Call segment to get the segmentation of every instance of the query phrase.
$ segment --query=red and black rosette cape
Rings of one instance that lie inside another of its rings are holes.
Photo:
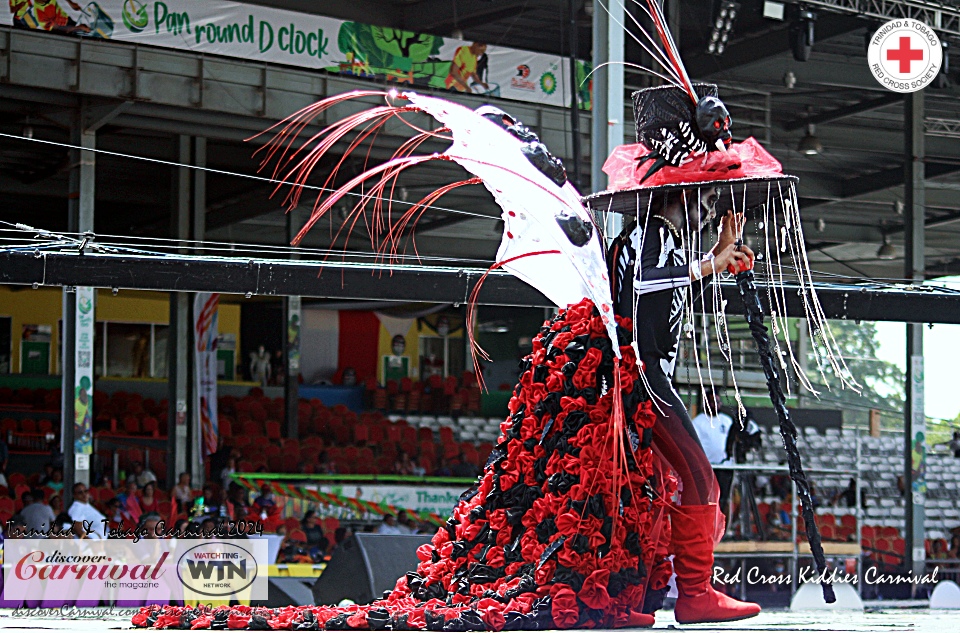
[[[663,485],[655,476],[651,428],[657,419],[640,377],[631,339],[631,322],[618,318],[621,359],[618,363],[601,318],[591,302],[585,299],[546,322],[533,342],[533,352],[521,362],[521,371],[499,439],[478,482],[463,494],[447,523],[418,552],[419,566],[398,580],[390,594],[372,604],[343,607],[311,606],[272,609],[240,606],[215,608],[145,607],[133,618],[133,625],[162,628],[229,629],[494,631],[621,627],[635,625],[647,590],[663,588],[670,573],[655,545],[655,518],[662,506]],[[622,425],[613,423],[622,414]]]

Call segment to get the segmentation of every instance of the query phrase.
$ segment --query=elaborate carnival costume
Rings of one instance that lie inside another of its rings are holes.
[[[298,240],[350,190],[375,178],[346,219],[347,228],[362,218],[389,262],[400,252],[406,229],[442,194],[457,186],[483,183],[503,209],[504,230],[496,265],[534,286],[560,308],[559,315],[543,324],[521,369],[497,445],[476,485],[463,494],[449,521],[417,552],[420,562],[386,597],[368,605],[267,608],[146,607],[132,619],[135,625],[169,628],[468,630],[522,630],[652,626],[672,571],[668,555],[672,552],[679,593],[675,614],[680,622],[724,621],[756,615],[760,607],[731,599],[712,590],[713,546],[723,530],[714,476],[671,380],[680,338],[695,303],[707,306],[703,281],[720,255],[699,253],[701,229],[713,214],[762,207],[764,232],[791,249],[814,325],[829,354],[829,336],[799,251],[803,244],[792,179],[753,140],[730,146],[729,117],[712,86],[691,86],[688,81],[635,94],[639,144],[618,149],[605,166],[616,189],[587,198],[591,210],[632,214],[636,219],[615,242],[608,261],[599,228],[556,160],[527,128],[497,108],[475,110],[415,93],[356,92],[327,99],[286,119],[266,148],[265,164],[276,160],[274,175],[296,184],[287,202],[295,208],[310,168],[350,132],[359,130],[344,154],[349,154],[389,121],[404,123],[417,132],[388,162],[368,170],[317,203]],[[455,161],[475,177],[441,188],[396,217],[390,193],[403,169],[434,160]],[[294,139],[312,120],[330,107],[366,97],[387,102],[332,124],[297,149]],[[444,153],[414,157],[416,147],[432,137],[452,141]],[[751,258],[726,254],[732,272],[752,279]],[[403,118],[413,112],[430,115],[444,126],[430,132]],[[820,544],[813,519],[806,523],[815,554]],[[782,287],[768,290],[772,306],[783,306]],[[470,298],[471,324],[480,283]],[[773,315],[782,335],[783,310]],[[727,223],[727,248],[736,235]],[[649,3],[653,16],[663,18],[654,2]],[[762,313],[750,323],[763,329]]]

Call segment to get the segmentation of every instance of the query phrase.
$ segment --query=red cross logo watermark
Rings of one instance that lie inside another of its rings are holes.
[[[943,51],[939,38],[935,31],[923,22],[907,18],[901,18],[888,22],[878,29],[871,39],[868,48],[868,63],[873,74],[879,83],[891,91],[906,93],[921,90],[934,80],[942,67]]]

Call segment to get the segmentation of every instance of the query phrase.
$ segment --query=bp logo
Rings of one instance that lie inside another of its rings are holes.
[[[198,594],[211,597],[226,597],[240,593],[252,585],[258,574],[257,562],[252,553],[235,544],[223,542],[210,542],[192,547],[181,556],[177,564],[177,574],[185,588]]]
[[[540,79],[540,86],[542,91],[547,95],[551,95],[555,92],[557,85],[557,81],[555,75],[551,72],[545,72]]]
[[[134,0],[125,0],[122,9],[122,18],[125,25],[131,32],[138,33],[142,32],[148,24],[148,12],[145,4]]]

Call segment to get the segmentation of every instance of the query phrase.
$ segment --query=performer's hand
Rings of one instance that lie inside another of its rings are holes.
[[[735,213],[731,212],[722,218],[720,228],[720,232],[717,246],[714,251],[715,256],[721,251],[729,245],[733,244],[740,238],[744,224],[745,218],[743,213]]]
[[[738,245],[734,243],[730,243],[716,254],[713,264],[714,269],[718,271],[726,270],[732,274],[736,274],[753,268],[754,256],[753,251],[745,244]]]

